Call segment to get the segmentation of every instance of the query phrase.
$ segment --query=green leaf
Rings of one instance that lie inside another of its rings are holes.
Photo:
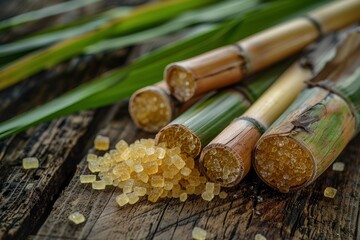
[[[163,70],[169,63],[186,59],[200,54],[221,46],[235,42],[262,30],[283,20],[287,20],[295,15],[301,14],[312,8],[309,1],[303,1],[302,3],[289,1],[281,1],[279,2],[271,3],[260,5],[256,9],[252,9],[239,15],[238,17],[214,29],[184,41],[179,44],[161,50],[155,55],[148,57],[144,56],[145,66],[130,73],[127,79],[117,84],[111,88],[97,94],[90,98],[84,100],[73,106],[75,111],[80,111],[82,106],[86,109],[107,105],[117,101],[123,97],[128,97],[124,93],[127,89],[134,91],[140,88],[157,82],[163,79]],[[162,56],[166,56],[161,61]],[[268,16],[274,16],[271,18]]]
[[[57,31],[52,31],[48,33],[44,33],[40,34],[17,41],[11,43],[0,45],[0,61],[4,63],[8,57],[15,54],[17,55],[25,52],[26,53],[33,50],[40,48],[45,47],[54,43],[74,37],[91,31],[108,22],[117,17],[123,16],[129,12],[131,8],[120,8],[115,12],[110,15],[106,15],[101,17],[97,17],[91,21],[89,21],[79,26],[73,26],[66,28],[61,29]]]
[[[111,49],[120,48],[139,43],[142,43],[148,40],[178,31],[187,27],[196,25],[197,24],[207,23],[208,24],[222,21],[249,11],[259,6],[260,1],[254,0],[245,0],[241,1],[235,0],[225,1],[214,5],[197,10],[190,11],[183,14],[173,20],[154,28],[132,34],[122,37],[104,40],[90,46],[85,49],[85,53],[95,53]]]
[[[89,5],[98,1],[100,0],[71,0],[73,1],[69,1],[61,3],[51,6],[25,13],[8,19],[6,19],[0,22],[0,31],[1,31],[17,26],[21,24],[27,23],[38,20],[48,17],[57,15],[70,11]]]
[[[46,49],[27,55],[4,68],[0,73],[0,90],[16,83],[31,75],[56,64],[82,52],[86,47],[108,37],[127,34],[159,24],[187,10],[195,8],[212,3],[216,0],[199,0],[195,1],[191,0],[172,0],[174,1],[163,2],[144,5],[137,8],[129,14],[125,16],[116,18],[112,21],[101,26],[97,29],[88,33],[60,42]]]

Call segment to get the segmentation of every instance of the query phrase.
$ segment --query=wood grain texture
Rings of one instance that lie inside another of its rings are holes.
[[[81,161],[73,178],[55,204],[49,216],[34,238],[39,239],[190,239],[192,229],[196,226],[206,229],[209,235],[209,239],[253,239],[256,233],[261,233],[269,239],[350,239],[358,237],[359,205],[360,191],[359,187],[360,179],[360,169],[356,167],[360,162],[360,151],[357,147],[360,143],[360,137],[356,137],[337,161],[345,161],[346,167],[344,172],[335,172],[329,169],[313,184],[303,190],[286,194],[281,194],[269,188],[258,179],[252,171],[238,187],[228,189],[229,197],[224,200],[217,198],[210,203],[203,201],[200,197],[192,196],[186,203],[180,203],[178,199],[167,199],[152,205],[144,198],[140,203],[119,208],[115,201],[115,197],[120,194],[120,190],[110,186],[104,191],[92,190],[90,185],[79,184],[79,174],[88,173],[85,159]],[[112,140],[118,140],[123,138],[129,141],[148,135],[136,130],[123,109],[117,118],[113,119],[108,127],[99,132],[111,136]],[[72,211],[81,211],[88,220],[83,224],[75,225],[66,219]],[[323,192],[327,185],[338,189],[338,193],[335,199],[328,199],[323,197]]]
[[[84,55],[78,56],[72,59],[59,64],[52,68],[41,72],[32,76],[25,80],[0,92],[0,97],[1,101],[0,108],[0,121],[4,121],[19,114],[32,109],[59,96],[64,93],[78,86],[83,83],[93,79],[107,71],[123,64],[129,51],[126,49],[93,55]]]
[[[278,193],[262,184],[252,170],[239,186],[229,189],[229,197],[223,200],[216,198],[210,203],[192,195],[186,203],[181,203],[176,199],[162,201],[153,205],[144,199],[136,205],[119,208],[114,199],[120,193],[119,189],[109,187],[104,191],[95,191],[88,185],[80,184],[78,175],[88,172],[84,156],[91,147],[94,137],[99,133],[110,136],[114,144],[115,140],[124,139],[131,142],[139,138],[153,136],[137,130],[127,114],[127,103],[123,101],[120,105],[96,111],[87,111],[41,125],[0,143],[0,239],[85,239],[190,239],[192,229],[196,226],[206,229],[210,239],[253,239],[256,233],[261,233],[269,239],[360,239],[360,208],[360,167],[360,136],[356,137],[345,150],[338,160],[346,163],[345,172],[335,172],[329,169],[316,181],[304,190],[285,194]],[[50,83],[39,90],[36,85],[15,86],[18,92],[11,90],[0,93],[0,117],[5,120],[12,114],[21,112],[49,99],[74,86],[68,82],[44,97],[44,92],[52,88]],[[39,157],[41,165],[39,169],[24,171],[21,166],[21,159],[29,155]],[[66,219],[72,211],[81,211],[88,220],[81,225],[74,225]],[[327,199],[323,197],[323,191],[327,185],[339,189],[335,199]],[[61,81],[66,80],[67,76],[77,76],[71,69],[68,75],[64,75]],[[30,104],[29,99],[35,95],[43,95]],[[78,77],[86,77],[80,71]],[[127,0],[132,3],[141,1]],[[9,97],[5,106],[5,97]]]
[[[37,229],[48,213],[52,205],[63,188],[67,185],[69,180],[75,171],[76,165],[80,160],[77,156],[83,154],[82,150],[91,143],[94,131],[111,119],[117,106],[96,111],[87,111],[67,117],[56,120],[48,124],[44,124],[13,137],[0,143],[0,167],[1,171],[0,178],[0,239],[21,239]],[[29,156],[38,158],[40,163],[40,168],[32,170],[24,170],[22,167],[22,159]]]

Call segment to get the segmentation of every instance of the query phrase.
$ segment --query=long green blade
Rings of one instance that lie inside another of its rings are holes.
[[[111,88],[97,94],[89,99],[85,99],[72,107],[79,110],[83,107],[86,109],[93,108],[113,103],[126,96],[124,95],[125,89],[130,89],[134,91],[149,84],[153,84],[162,79],[163,75],[163,69],[170,63],[192,57],[221,46],[232,43],[264,29],[281,21],[303,13],[314,7],[314,5],[308,4],[312,1],[303,1],[301,4],[290,1],[281,1],[257,6],[258,8],[250,10],[237,18],[214,29],[204,33],[199,36],[184,42],[184,47],[182,44],[173,46],[165,59],[152,63],[153,59],[151,57],[148,62],[146,56],[144,60],[150,64],[137,71],[132,72],[124,82],[121,82]]]
[[[187,12],[181,15],[175,19],[157,27],[122,37],[104,40],[97,43],[86,48],[84,52],[91,53],[95,53],[112,49],[120,48],[150,40],[170,33],[175,32],[190,26],[203,23],[212,23],[222,21],[249,11],[251,9],[259,7],[260,1],[256,0],[245,0],[241,1],[235,0],[226,1],[204,8]]]
[[[17,26],[21,24],[27,23],[33,21],[39,20],[47,17],[54,16],[60,14],[77,9],[96,2],[100,0],[71,0],[73,1],[69,1],[51,6],[25,13],[8,19],[4,20],[0,22],[0,31],[6,30],[6,29]]]
[[[129,15],[115,19],[109,23],[103,25],[96,30],[62,42],[44,50],[30,54],[16,61],[9,66],[3,69],[0,73],[0,89],[3,89],[39,71],[50,67],[56,64],[82,52],[86,47],[102,39],[113,36],[126,34],[158,24],[170,19],[187,10],[205,5],[215,1],[213,0],[199,0],[195,1],[191,0],[172,0],[174,1],[163,2],[145,5],[138,8]]]
[[[75,26],[63,29],[53,32],[45,33],[37,35],[6,44],[0,45],[0,60],[12,55],[21,53],[26,52],[50,45],[57,42],[64,40],[86,33],[95,29],[117,17],[123,16],[129,12],[131,8],[121,8],[111,15],[106,15],[102,17],[95,18],[95,19],[79,26]]]

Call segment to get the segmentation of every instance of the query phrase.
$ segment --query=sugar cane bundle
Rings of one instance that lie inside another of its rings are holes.
[[[129,112],[133,121],[137,127],[148,132],[158,132],[162,128],[168,124],[177,116],[183,112],[190,107],[199,100],[201,99],[201,96],[190,100],[186,103],[182,103],[173,97],[170,92],[165,82],[162,81],[154,85],[145,87],[137,91],[131,96],[129,104]]]
[[[168,148],[179,147],[182,152],[192,157],[198,156],[203,146],[210,142],[215,136],[235,118],[239,116],[248,109],[252,102],[260,96],[277,78],[289,65],[289,61],[286,61],[254,77],[256,81],[249,80],[249,84],[240,85],[217,92],[208,93],[203,99],[182,114],[161,130],[156,136],[157,143],[166,143]]]
[[[328,61],[334,56],[333,52],[336,45],[341,43],[339,36],[334,34],[309,47],[303,52],[307,53],[291,66],[241,117],[234,121],[206,146],[202,152],[200,160],[200,168],[203,174],[213,181],[221,184],[224,186],[233,186],[239,183],[249,171],[251,166],[251,155],[256,143],[264,132],[294,100],[299,93],[306,87],[306,82],[319,73],[322,68],[324,61]],[[348,34],[344,31],[343,35]]]

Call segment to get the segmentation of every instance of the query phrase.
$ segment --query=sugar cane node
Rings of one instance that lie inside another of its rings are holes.
[[[199,138],[188,128],[183,125],[179,124],[170,124],[162,129],[156,136],[155,139],[156,144],[164,143],[168,148],[180,147],[181,152],[193,157],[197,156],[200,152],[201,148],[201,142]]]
[[[239,55],[240,60],[243,60],[242,64],[240,66],[245,75],[246,75],[251,72],[252,72],[251,62],[251,58],[248,52],[241,46],[241,42],[238,42],[233,44],[233,46],[234,46],[238,49]]]
[[[136,92],[131,96],[129,104],[129,111],[132,118],[137,127],[149,132],[154,132],[158,131],[168,123],[171,121],[173,113],[173,108],[172,103],[169,96],[165,93],[163,89],[155,86],[149,86]]]
[[[250,117],[244,116],[242,116],[236,119],[239,120],[247,121],[256,127],[259,133],[262,134],[266,131],[267,128],[259,121],[257,119]]]
[[[325,34],[323,28],[321,24],[317,19],[312,16],[308,14],[305,14],[303,17],[310,21],[314,26],[315,27],[319,34],[318,38],[322,38]]]

